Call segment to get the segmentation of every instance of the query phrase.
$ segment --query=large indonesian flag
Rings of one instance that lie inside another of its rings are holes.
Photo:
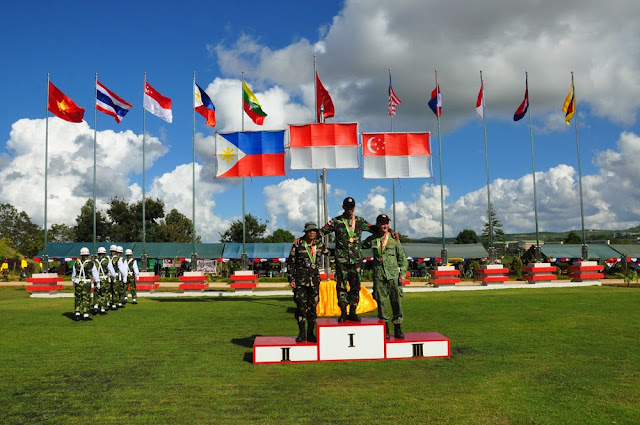
[[[364,168],[364,178],[404,178],[431,177],[429,158],[431,154],[429,141],[430,132],[422,133],[362,133]]]
[[[358,168],[358,150],[357,123],[324,123],[320,124],[290,125],[290,143],[291,169],[320,169],[324,168],[331,169]]]

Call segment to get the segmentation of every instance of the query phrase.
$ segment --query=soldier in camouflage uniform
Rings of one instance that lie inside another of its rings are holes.
[[[110,262],[111,269],[113,269],[113,273],[110,272],[110,278],[112,298],[111,299],[111,306],[112,310],[116,310],[122,306],[121,298],[122,276],[120,265],[120,254],[122,251],[118,246],[112,245],[110,248],[111,253]]]
[[[356,312],[359,301],[359,296],[361,281],[360,271],[362,263],[362,257],[360,245],[363,231],[371,231],[371,226],[365,219],[354,215],[355,203],[353,198],[349,197],[343,200],[343,214],[330,220],[320,231],[321,236],[335,232],[336,288],[338,302],[341,312],[338,322],[342,322],[347,319],[354,321],[361,321]],[[351,306],[347,317],[347,305]],[[349,282],[349,291],[345,288]]]
[[[389,316],[386,301],[388,296],[390,301],[393,314],[394,338],[404,338],[401,328],[403,317],[401,302],[403,295],[403,284],[408,266],[407,258],[401,244],[391,236],[389,229],[389,217],[385,214],[380,214],[376,220],[377,232],[363,241],[362,248],[373,248],[373,295],[378,304],[378,317],[385,322],[386,338],[390,339],[389,324]]]
[[[89,320],[90,302],[90,294],[95,285],[100,283],[98,272],[93,261],[89,257],[89,248],[83,247],[80,252],[81,258],[74,263],[72,274],[72,280],[74,287],[75,309],[75,320],[78,321],[81,319],[81,314],[83,320]]]
[[[126,257],[123,261],[123,270],[126,270],[126,279],[124,284],[125,296],[125,300],[127,300],[127,294],[128,288],[130,288],[132,299],[132,304],[137,304],[137,295],[136,280],[139,276],[139,271],[136,260],[132,258],[132,254],[133,254],[131,249],[127,249],[125,252]]]
[[[295,341],[300,342],[304,341],[317,342],[314,332],[317,315],[316,311],[319,298],[320,277],[317,260],[324,254],[329,254],[318,235],[318,226],[313,222],[305,223],[305,236],[299,242],[292,245],[287,263],[287,270],[289,283],[293,290],[296,307],[295,317],[300,331]],[[307,323],[307,329],[305,335],[305,319]]]
[[[109,260],[106,256],[106,250],[103,246],[98,249],[98,257],[94,261],[99,274],[100,281],[93,293],[94,301],[94,315],[99,312],[103,315],[106,314],[107,304],[109,302],[110,290],[108,283],[108,270]]]

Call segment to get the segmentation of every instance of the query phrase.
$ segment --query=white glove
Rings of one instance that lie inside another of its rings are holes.
[[[101,285],[99,281],[96,286],[98,290],[101,288]]]

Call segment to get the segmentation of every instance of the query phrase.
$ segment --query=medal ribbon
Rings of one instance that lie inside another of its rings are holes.
[[[377,238],[379,239],[376,240],[377,248],[380,254],[382,254],[386,248],[388,241],[389,235],[388,231],[383,238]],[[382,239],[382,243],[381,244],[381,239]]]
[[[350,237],[350,241],[352,242],[354,237],[356,220],[355,221],[355,216],[351,218],[351,223],[347,225],[347,221],[343,218],[342,219],[343,223],[344,223],[347,230],[348,236]]]
[[[311,264],[315,264],[316,260],[316,246],[314,245],[313,244],[310,251],[308,245],[305,240],[304,242],[304,246],[307,253],[310,259]]]

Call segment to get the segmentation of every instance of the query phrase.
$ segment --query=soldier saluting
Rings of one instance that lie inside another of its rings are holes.
[[[313,222],[307,222],[304,229],[305,236],[292,245],[287,263],[287,271],[289,283],[293,290],[296,307],[295,315],[300,332],[296,338],[297,342],[307,341],[312,342],[317,342],[314,332],[317,315],[316,311],[319,297],[320,276],[318,266],[318,259],[324,254],[328,254],[328,250],[318,237],[318,226]],[[305,319],[308,323],[305,335]]]

